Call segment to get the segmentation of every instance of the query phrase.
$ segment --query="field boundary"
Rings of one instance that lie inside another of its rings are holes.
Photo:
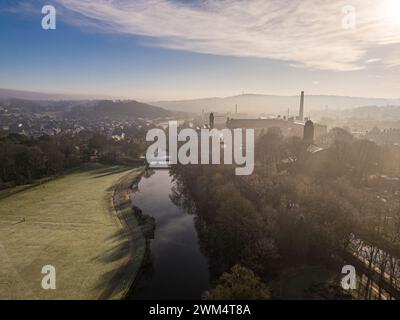
[[[116,271],[108,285],[99,296],[98,300],[115,299],[125,299],[127,296],[140,271],[145,256],[146,248],[146,240],[134,212],[130,198],[132,192],[131,187],[140,180],[145,171],[145,167],[133,171],[118,180],[114,188],[110,201],[111,201],[112,215],[116,219],[129,243],[129,247],[127,259],[122,268]]]

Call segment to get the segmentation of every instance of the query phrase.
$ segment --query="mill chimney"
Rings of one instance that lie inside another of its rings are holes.
[[[299,115],[299,120],[303,121],[304,119],[304,91],[302,91],[301,94],[300,106]]]

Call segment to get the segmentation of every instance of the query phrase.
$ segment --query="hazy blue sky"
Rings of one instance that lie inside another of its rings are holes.
[[[0,87],[37,91],[99,95],[146,100],[176,99],[234,95],[242,93],[256,93],[294,95],[305,89],[310,94],[329,94],[376,97],[400,97],[400,0],[302,0],[252,0],[187,1],[181,0],[61,0],[35,1],[3,0],[0,9]],[[44,4],[53,4],[57,10],[57,29],[44,31],[41,26],[42,15],[41,9]],[[343,28],[343,6],[351,4],[355,9],[356,24],[354,29]]]

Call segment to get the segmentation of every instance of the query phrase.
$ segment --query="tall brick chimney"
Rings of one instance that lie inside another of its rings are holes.
[[[299,115],[299,120],[303,121],[304,119],[304,91],[302,91],[301,94],[300,106]]]

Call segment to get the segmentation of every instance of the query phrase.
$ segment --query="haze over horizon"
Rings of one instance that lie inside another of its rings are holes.
[[[89,94],[69,92],[63,92],[39,91],[11,88],[0,88],[0,98],[14,98],[21,99],[44,100],[135,100],[147,103],[168,102],[200,101],[210,99],[226,99],[238,97],[248,96],[283,97],[287,98],[300,97],[300,92],[295,92],[292,94],[279,94],[268,92],[260,93],[248,92],[244,92],[226,96],[203,96],[190,98],[186,98],[151,100],[140,100],[133,96],[123,97],[106,95],[104,94]],[[322,93],[316,94],[309,94],[306,92],[306,96],[311,96],[315,97],[319,96],[345,98],[368,99],[374,100],[375,99],[392,101],[400,100],[400,96],[391,98],[371,96],[353,96],[329,94]]]
[[[391,0],[358,0],[333,2],[312,0],[275,1],[253,0],[245,4],[240,0],[206,1],[194,0],[190,1],[170,0],[135,1],[39,0],[34,3],[18,0],[6,2],[0,10],[0,41],[8,44],[0,52],[0,88],[124,99],[133,99],[147,102],[236,96],[242,93],[296,96],[302,89],[309,95],[326,95],[383,98],[399,98],[400,2]],[[51,3],[57,10],[57,29],[44,31],[41,26],[41,7]],[[345,5],[352,5],[355,9],[357,24],[354,29],[344,29],[342,23],[344,15],[342,10]]]
[[[40,104],[48,105],[48,102],[54,101],[54,105],[64,102],[82,102],[84,106],[87,102],[96,101],[100,103],[104,100],[112,100],[123,104],[131,102],[137,102],[142,103],[150,109],[156,107],[175,112],[195,113],[200,114],[204,112],[229,113],[238,110],[239,114],[247,114],[248,116],[297,114],[300,96],[296,95],[287,96],[277,95],[247,94],[225,97],[212,97],[196,99],[184,100],[144,101],[138,101],[138,99],[120,99],[113,97],[101,96],[91,97],[83,95],[76,95],[54,94],[25,91],[8,90],[0,88],[0,100],[7,101],[13,103],[12,99],[17,99],[28,100],[30,105],[30,103],[36,101]],[[308,95],[306,92],[305,107],[305,111],[308,117],[315,116],[317,112],[353,110],[364,107],[381,107],[400,108],[400,99],[388,99],[357,97],[322,95]],[[114,104],[108,104],[109,107]]]

